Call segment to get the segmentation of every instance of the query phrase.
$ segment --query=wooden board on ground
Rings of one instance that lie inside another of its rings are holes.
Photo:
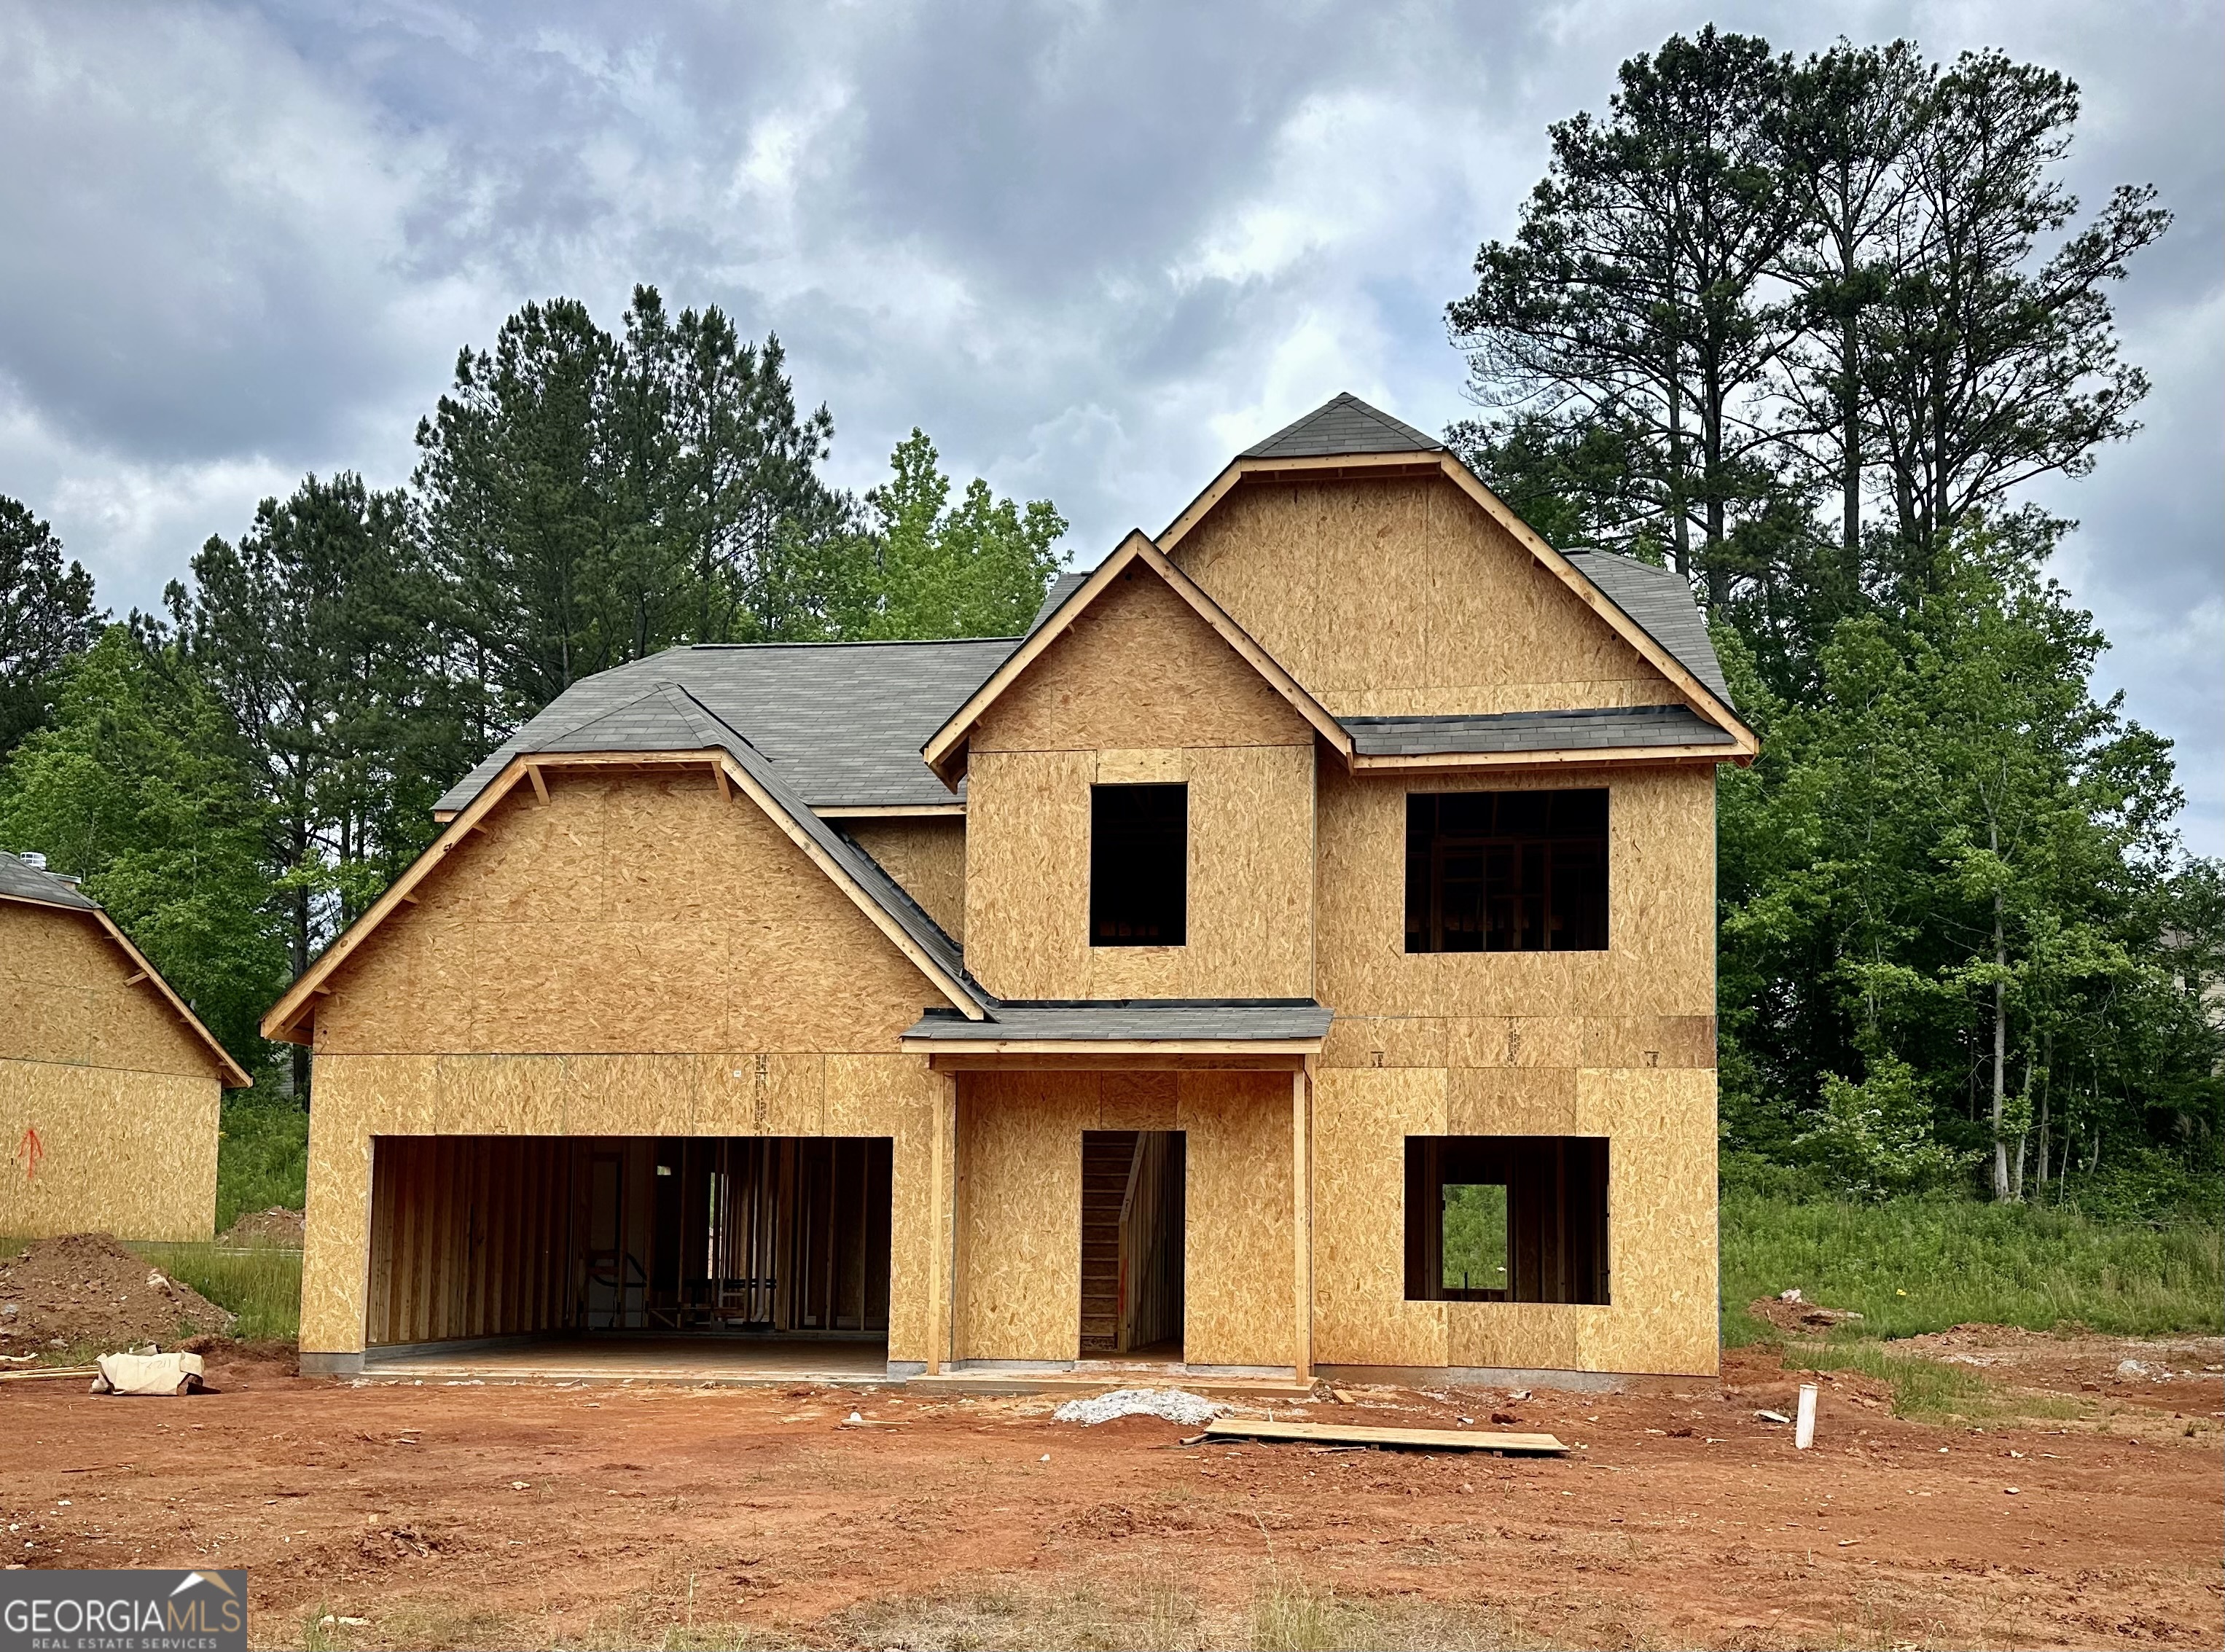
[[[1504,1452],[1551,1454],[1566,1453],[1569,1447],[1551,1434],[1374,1427],[1221,1418],[1207,1424],[1208,1439],[1247,1439],[1262,1441]]]

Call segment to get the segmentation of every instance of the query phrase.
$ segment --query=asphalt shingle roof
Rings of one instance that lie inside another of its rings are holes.
[[[1043,626],[1089,577],[1088,571],[1070,571],[1058,574],[1047,592],[1041,605],[1028,627],[1027,635],[1031,636]]]
[[[1348,393],[1342,393],[1240,454],[1239,458],[1315,458],[1337,455],[1442,450],[1445,443],[1376,408]]]
[[[1733,735],[1682,704],[1659,706],[1512,712],[1482,715],[1347,717],[1339,720],[1353,737],[1355,753],[1364,756],[1518,752],[1618,749],[1633,747],[1734,744]]]
[[[1312,999],[1265,1000],[1169,1000],[1013,1001],[992,1003],[990,1022],[967,1022],[954,1011],[931,1010],[905,1033],[904,1037],[957,1043],[1019,1040],[1081,1042],[1118,1041],[1280,1041],[1321,1039],[1327,1035],[1333,1012]]]
[[[98,904],[67,880],[29,865],[15,854],[0,851],[0,896],[86,910],[98,910]]]
[[[441,812],[461,811],[521,749],[634,750],[615,741],[616,725],[591,736],[586,729],[661,681],[681,685],[719,721],[745,736],[812,807],[948,804],[955,799],[920,758],[925,741],[1017,646],[1017,638],[915,642],[694,646],[676,648],[577,681],[442,796],[434,807]],[[562,749],[549,743],[568,735],[592,743]]]
[[[1728,706],[1734,705],[1706,627],[1686,580],[1671,569],[1653,566],[1621,555],[1601,551],[1566,553],[1569,561]]]

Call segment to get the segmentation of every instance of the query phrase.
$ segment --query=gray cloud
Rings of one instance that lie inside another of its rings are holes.
[[[1434,427],[1466,411],[1440,318],[1481,239],[1505,233],[1543,163],[1547,122],[1605,100],[1617,60],[1711,18],[1794,49],[1906,33],[1937,54],[1990,43],[2071,72],[2088,93],[2073,180],[2090,200],[2120,180],[2153,180],[2181,219],[2120,294],[2127,345],[2157,379],[2146,434],[2044,500],[2084,524],[2058,571],[2120,645],[2104,669],[2136,716],[2178,739],[2194,843],[2225,850],[2219,723],[2225,425],[2214,390],[2225,353],[2225,140],[2215,120],[2225,23],[2209,4],[2145,8],[2138,28],[2091,4],[1568,3],[1531,7],[951,4],[808,9],[388,4],[29,8],[0,14],[0,486],[49,515],[115,606],[149,604],[206,534],[238,532],[257,499],[310,469],[406,478],[414,421],[446,384],[454,355],[525,299],[570,292],[612,320],[637,279],[787,342],[802,395],[835,411],[840,479],[865,484],[912,424],[931,431],[954,469],[1061,503],[1088,560],[1132,525],[1163,525],[1234,449],[1343,388]]]

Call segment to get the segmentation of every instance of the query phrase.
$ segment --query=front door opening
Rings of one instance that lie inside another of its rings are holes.
[[[1143,1357],[1179,1362],[1182,1357],[1185,1160],[1183,1135],[1177,1131],[1086,1131],[1082,1140],[1081,1355],[1084,1358]]]

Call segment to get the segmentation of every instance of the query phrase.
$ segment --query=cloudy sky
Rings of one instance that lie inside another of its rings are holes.
[[[1987,45],[2070,72],[2086,94],[2071,181],[2091,201],[2118,180],[2155,181],[2179,222],[2119,294],[2127,352],[2154,375],[2145,433],[2044,501],[2084,524],[2058,571],[2117,644],[2105,671],[2136,716],[2178,740],[2193,846],[2225,851],[2225,9],[2210,0],[1891,3],[1036,4],[629,7],[374,0],[262,6],[0,3],[0,487],[50,518],[115,610],[150,604],[209,533],[237,534],[257,501],[311,470],[405,479],[415,421],[446,384],[455,356],[524,300],[568,293],[613,323],[633,282],[654,282],[674,304],[713,302],[788,344],[800,395],[836,415],[835,479],[862,485],[914,423],[931,432],[953,471],[1057,503],[1075,525],[1069,554],[1093,561],[1130,525],[1160,528],[1232,452],[1344,388],[1429,429],[1462,415],[1461,368],[1441,327],[1480,241],[1509,232],[1556,117],[1604,104],[1619,60],[1710,20],[1795,49],[1908,35],[1936,55]]]

